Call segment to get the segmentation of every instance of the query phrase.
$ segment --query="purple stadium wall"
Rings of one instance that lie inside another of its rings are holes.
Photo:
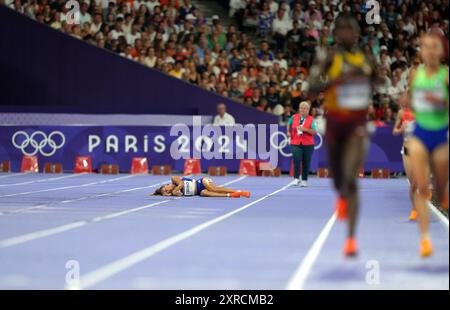
[[[40,24],[5,7],[0,5],[0,112],[32,112],[106,114],[171,114],[194,115],[215,115],[216,105],[220,102],[226,103],[229,111],[240,123],[277,123],[276,117],[232,101],[126,59],[106,50],[101,49]]]

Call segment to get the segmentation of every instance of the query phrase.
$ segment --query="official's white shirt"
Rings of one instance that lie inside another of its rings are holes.
[[[222,118],[220,115],[217,115],[214,119],[214,125],[225,126],[235,125],[235,120],[233,116],[227,113],[226,112]]]

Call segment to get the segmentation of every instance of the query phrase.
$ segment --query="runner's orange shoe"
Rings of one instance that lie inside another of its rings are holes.
[[[340,221],[345,221],[347,218],[347,206],[348,204],[345,198],[339,197],[336,202],[336,208],[337,216]]]
[[[251,194],[249,191],[238,191],[239,194],[240,192],[241,197],[250,198]]]
[[[409,221],[415,221],[417,218],[417,211],[415,210],[411,210],[411,212],[409,216]]]
[[[239,192],[229,193],[229,197],[232,198],[239,198],[241,197],[241,193],[238,191]]]
[[[421,239],[420,246],[420,255],[424,258],[430,256],[432,253],[433,252],[431,240],[429,238],[425,238],[425,237]]]
[[[357,243],[355,239],[353,238],[348,238],[345,243],[344,248],[344,255],[348,257],[353,257],[357,255]]]

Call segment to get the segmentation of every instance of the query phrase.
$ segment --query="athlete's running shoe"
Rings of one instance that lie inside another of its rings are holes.
[[[421,239],[420,246],[420,255],[424,258],[430,256],[433,252],[432,244],[430,239],[428,237],[424,237]]]
[[[409,216],[409,221],[415,221],[417,218],[417,211],[415,210],[411,210],[411,212]]]
[[[247,191],[237,191],[228,195],[232,198],[238,198],[243,197],[250,198],[251,193]]]
[[[348,257],[353,257],[357,255],[357,243],[355,239],[353,238],[348,238],[345,243],[344,248],[344,255]]]
[[[239,192],[241,197],[250,198],[251,194],[249,191],[238,191],[238,194]]]

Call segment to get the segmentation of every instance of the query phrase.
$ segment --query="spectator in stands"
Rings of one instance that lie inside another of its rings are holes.
[[[230,97],[238,100],[242,99],[243,95],[243,94],[239,87],[239,82],[238,78],[233,78],[231,81],[231,85],[230,89],[228,93]]]
[[[236,17],[237,27],[231,24],[226,30],[218,16],[207,17],[188,0],[84,0],[80,1],[79,24],[67,23],[65,0],[0,0],[0,3],[67,34],[153,68],[265,111],[280,113],[280,106],[286,109],[286,102],[292,105],[295,111],[304,99],[305,82],[313,57],[319,48],[325,48],[333,43],[332,35],[334,18],[342,11],[351,11],[360,22],[362,30],[361,35],[364,50],[373,58],[385,78],[385,83],[376,87],[373,113],[369,113],[368,118],[388,119],[399,110],[396,101],[399,95],[405,88],[411,68],[416,67],[420,62],[417,56],[419,36],[428,30],[439,31],[448,36],[448,20],[444,12],[448,12],[448,1],[440,1],[438,6],[429,0],[419,2],[387,0],[380,10],[382,21],[380,25],[369,25],[365,22],[364,1],[344,1],[328,0],[322,1],[282,0],[230,0],[230,15]],[[313,102],[312,111],[320,116],[323,112],[318,104]],[[273,106],[273,86],[280,98]],[[384,104],[387,97],[388,109]],[[268,103],[262,102],[264,97]]]
[[[89,6],[88,3],[84,2],[83,1],[80,5],[79,22],[82,25],[87,22],[90,23],[92,22],[92,18],[88,11]]]
[[[274,19],[273,20],[273,27],[272,25],[274,38],[276,40],[277,44],[277,49],[280,50],[284,50],[284,48],[286,40],[287,33],[292,29],[292,21],[287,13],[286,15],[286,10],[284,6],[283,6],[281,7],[280,7]]]
[[[239,13],[239,12],[244,10],[246,7],[246,0],[230,0],[229,6],[230,6],[229,12],[229,16],[232,17]]]
[[[219,105],[218,103],[217,109],[218,115],[215,116],[213,125],[226,126],[230,126],[235,125],[235,120],[233,116],[226,112],[226,106],[224,103],[220,103]]]
[[[273,15],[270,9],[268,1],[263,4],[263,8],[259,16],[259,19],[258,34],[261,38],[265,38],[272,33],[272,29]]]

